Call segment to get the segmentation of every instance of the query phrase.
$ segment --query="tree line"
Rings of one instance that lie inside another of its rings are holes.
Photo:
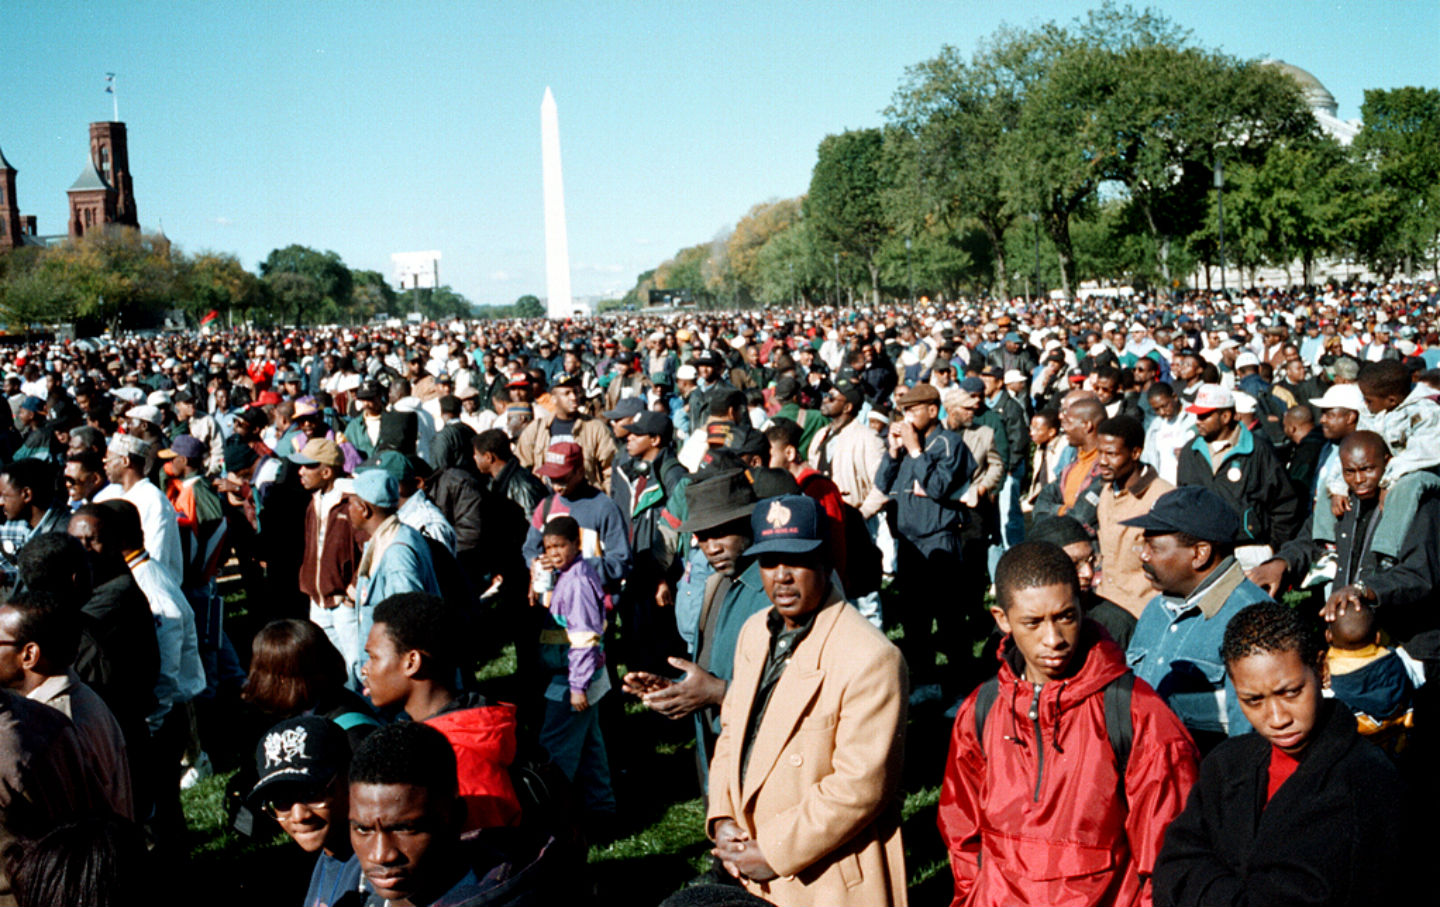
[[[644,305],[650,290],[690,290],[704,306],[724,307],[990,293],[1007,296],[1056,288],[1069,295],[1084,279],[1165,288],[1187,285],[1198,270],[1208,277],[1221,262],[1220,205],[1224,208],[1223,259],[1231,269],[1281,268],[1309,284],[1321,259],[1353,261],[1385,276],[1440,269],[1440,89],[1412,87],[1365,91],[1360,134],[1348,148],[1320,130],[1296,79],[1278,66],[1235,58],[1197,45],[1190,33],[1158,13],[1108,4],[1067,25],[1001,28],[967,56],[953,45],[907,69],[880,126],[829,135],[821,142],[806,195],[756,204],[736,225],[706,242],[687,247],[640,277],[625,302]]]
[[[534,296],[523,296],[512,306],[477,307],[449,286],[396,291],[379,271],[349,268],[337,253],[294,244],[272,251],[253,273],[245,269],[234,255],[211,252],[185,254],[164,236],[115,225],[50,247],[23,247],[0,256],[0,327],[16,332],[38,325],[74,324],[79,337],[110,330],[155,328],[178,316],[193,328],[214,311],[223,324],[360,324],[379,317],[403,317],[417,311],[427,320],[485,317],[533,317],[544,314],[544,307]]]

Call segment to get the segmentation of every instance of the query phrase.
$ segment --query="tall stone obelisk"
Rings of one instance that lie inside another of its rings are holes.
[[[565,216],[557,106],[551,90],[547,85],[541,105],[543,183],[546,247],[547,315],[551,318],[568,318],[573,311],[567,234]]]

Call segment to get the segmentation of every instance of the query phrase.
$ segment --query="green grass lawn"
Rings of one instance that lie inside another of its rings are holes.
[[[693,727],[689,720],[672,722],[650,713],[617,691],[605,724],[620,815],[611,839],[590,849],[589,866],[600,904],[652,905],[709,866],[703,807],[696,778]],[[181,796],[188,825],[189,866],[183,877],[190,891],[205,891],[207,900],[222,904],[287,903],[302,898],[312,863],[280,833],[247,838],[228,828],[224,803],[225,788],[243,760],[253,759],[253,747],[264,727],[250,719],[231,722],[226,714],[208,724],[233,739],[229,754],[211,750],[218,772]],[[944,904],[950,900],[951,877],[935,824],[940,779],[950,728],[939,704],[912,710],[907,756],[903,817],[912,904]],[[489,654],[475,673],[483,691],[495,699],[508,700],[514,691],[508,687],[516,665],[513,645]],[[228,598],[227,627],[244,663],[258,620],[246,610],[243,593]]]

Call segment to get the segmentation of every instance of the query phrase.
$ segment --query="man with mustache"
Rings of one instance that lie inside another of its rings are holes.
[[[1139,555],[1144,572],[1158,593],[1143,609],[1127,649],[1127,661],[1135,674],[1155,689],[1186,726],[1203,754],[1228,736],[1238,736],[1252,729],[1239,705],[1218,653],[1228,620],[1246,606],[1271,598],[1248,578],[1234,556],[1234,541],[1240,518],[1216,493],[1202,486],[1182,486],[1158,498],[1148,513],[1121,521],[1120,525],[1144,530]]]

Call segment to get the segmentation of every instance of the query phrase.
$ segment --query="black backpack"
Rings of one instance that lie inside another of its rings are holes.
[[[1105,686],[1103,693],[1106,730],[1115,760],[1119,797],[1125,803],[1125,776],[1133,740],[1133,717],[1130,711],[1135,675],[1128,670]],[[983,756],[985,722],[999,695],[998,675],[989,679],[978,688],[975,705],[975,732]]]

